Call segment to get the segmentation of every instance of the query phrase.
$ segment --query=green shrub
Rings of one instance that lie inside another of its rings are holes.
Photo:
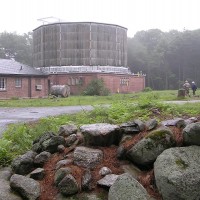
[[[151,87],[147,87],[145,88],[144,88],[143,92],[148,92],[152,91],[152,88]]]
[[[145,87],[143,91],[144,92],[149,92],[154,91],[149,87]]]
[[[14,157],[14,156],[10,150],[10,149],[12,146],[12,142],[5,139],[0,139],[0,166],[5,166],[9,164],[12,160]]]
[[[96,80],[92,80],[89,84],[84,92],[84,95],[91,95],[106,96],[110,94],[110,91],[106,88],[103,80],[101,79],[94,79]]]

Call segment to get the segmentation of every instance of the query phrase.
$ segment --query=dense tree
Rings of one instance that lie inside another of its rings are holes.
[[[15,60],[28,65],[32,66],[32,33],[28,33],[23,35],[19,35],[15,33],[14,33],[2,32],[4,33],[0,33],[0,58],[9,59],[15,59]]]
[[[151,29],[153,30],[143,31],[137,32],[133,38],[128,38],[128,65],[132,72],[143,71],[143,73],[147,74],[146,81],[146,85],[155,89],[175,89],[180,88],[185,80],[192,81],[192,80],[196,81],[198,85],[200,85],[200,81],[199,77],[200,73],[200,30],[190,31],[184,30],[186,31],[181,32],[174,30],[167,32],[163,32],[157,29]]]

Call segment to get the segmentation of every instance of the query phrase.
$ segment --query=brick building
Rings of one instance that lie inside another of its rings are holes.
[[[105,86],[109,89],[111,93],[130,93],[143,90],[145,87],[145,76],[141,74],[136,75],[129,72],[127,65],[127,28],[118,25],[93,22],[58,22],[54,23],[48,23],[40,26],[33,30],[33,65],[43,71],[49,74],[49,87],[53,85],[66,85],[70,86],[70,94],[81,94],[90,82],[95,79],[103,79]]]
[[[13,60],[4,59],[0,59],[0,99],[19,98],[37,98],[44,97],[48,96],[48,75],[36,69],[20,63]]]
[[[49,73],[49,77],[50,85],[66,85],[70,86],[70,92],[72,95],[81,94],[90,82],[95,79],[101,79],[104,81],[106,88],[108,88],[109,89],[111,93],[131,93],[141,91],[145,88],[145,76],[141,74],[133,74],[129,73],[128,69],[123,67],[97,66],[99,67],[91,66],[83,66],[77,67],[59,67],[41,68],[44,69]]]
[[[134,74],[129,71],[127,65],[127,28],[113,24],[90,22],[61,22],[57,23],[45,24],[33,30],[33,64],[35,68],[27,66],[12,60],[0,59],[0,99],[15,98],[38,98],[48,96],[51,86],[56,85],[66,85],[70,86],[70,92],[72,95],[81,94],[92,80],[97,79],[103,79],[106,88],[110,90],[111,93],[131,93],[141,91],[145,88],[145,75],[141,74]]]
[[[143,90],[145,87],[145,76],[141,74],[131,74],[128,70],[128,68],[121,67],[99,66],[65,66],[57,67],[59,66],[42,68],[39,70],[22,64],[13,60],[4,59],[0,59],[0,99],[19,98],[43,98],[48,96],[50,89],[51,85],[66,85],[70,86],[70,93],[73,95],[81,94],[92,80],[97,79],[103,79],[105,86],[109,89],[111,93],[131,93]],[[43,72],[40,70],[45,70]]]

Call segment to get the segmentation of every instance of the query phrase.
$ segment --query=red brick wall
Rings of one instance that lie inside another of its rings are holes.
[[[111,74],[101,73],[71,73],[67,74],[53,74],[49,76],[50,85],[69,85],[70,87],[71,94],[81,94],[90,82],[94,79],[103,79],[106,86],[112,93],[131,93],[143,90],[145,87],[145,77],[141,76],[137,76],[129,74],[115,74],[109,73]],[[47,77],[22,77],[22,87],[16,87],[15,82],[16,76],[11,77],[11,76],[7,77],[3,76],[6,78],[7,86],[5,91],[0,91],[0,99],[19,98],[31,98],[37,98],[48,97],[48,81]],[[75,83],[77,78],[79,81],[80,77],[83,82],[82,85]],[[36,90],[36,85],[42,85],[42,90]],[[31,84],[31,93],[29,88],[29,84]],[[74,80],[74,84],[72,84],[72,79]],[[124,80],[129,80],[126,82],[122,80]]]
[[[9,77],[4,76],[0,76],[6,78],[6,90],[0,90],[0,99],[20,98],[35,98],[44,97],[48,96],[48,81],[47,77],[42,77],[38,78],[41,80],[42,89],[41,91],[39,90],[37,91],[35,87],[36,82],[35,81],[36,78],[34,77],[18,77],[12,76],[14,77],[9,76]],[[16,87],[15,83],[15,79],[17,78],[21,78],[22,82],[22,83],[21,87]],[[30,88],[29,84],[31,84],[31,93],[29,89]]]
[[[32,98],[36,98],[47,97],[48,95],[48,79],[46,78],[32,78],[31,83]],[[42,89],[41,90],[37,90],[36,87],[36,85],[42,85]]]
[[[140,76],[128,74],[117,74],[109,73],[111,74],[105,73],[69,73],[67,74],[51,74],[49,77],[51,85],[69,85],[70,87],[71,94],[80,94],[87,86],[93,79],[103,79],[106,86],[111,92],[112,93],[131,93],[141,91],[145,88],[145,78],[144,76]],[[84,80],[82,85],[71,84],[71,78],[75,79],[79,79],[80,77]]]

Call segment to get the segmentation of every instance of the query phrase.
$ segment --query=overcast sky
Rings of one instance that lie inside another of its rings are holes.
[[[76,22],[80,21],[82,22],[86,21],[107,23],[116,24],[128,28],[128,36],[132,38],[137,31],[146,30],[157,28],[163,31],[168,31],[174,29],[181,31],[185,30],[194,30],[200,28],[200,0],[1,0],[0,23],[0,32],[6,31],[9,32],[15,32],[19,34],[26,33],[33,30],[40,25],[42,25],[42,22],[37,20],[39,19],[53,16],[61,19],[67,22]]]

